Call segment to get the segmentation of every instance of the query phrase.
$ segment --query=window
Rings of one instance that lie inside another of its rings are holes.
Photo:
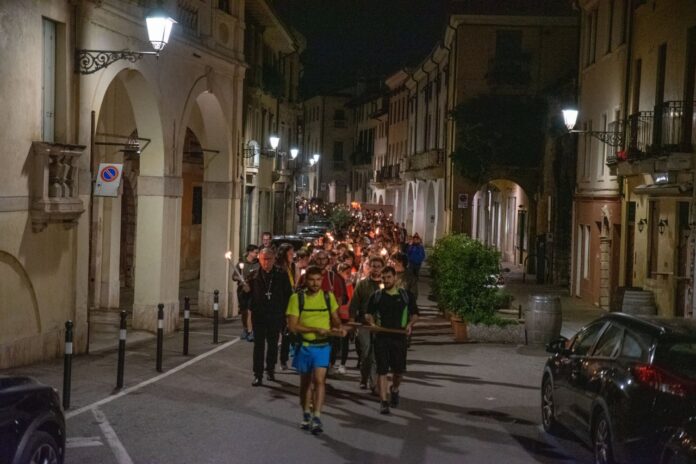
[[[592,356],[598,357],[613,358],[618,354],[618,350],[623,334],[623,329],[612,324],[603,334],[596,346]]]
[[[42,80],[42,140],[46,142],[55,142],[55,107],[56,75],[56,23],[44,17],[43,22],[43,57]]]
[[[613,24],[614,20],[615,0],[609,0],[608,9],[609,9],[608,13],[607,24],[607,40],[606,53],[610,53],[612,49],[613,39]]]
[[[522,48],[522,30],[498,30],[496,33],[496,50],[495,54],[496,58],[517,58],[521,54]]]
[[[601,145],[601,156],[600,156],[597,174],[599,179],[603,178],[605,174],[605,166],[607,158],[607,152],[609,145],[603,142]],[[606,113],[602,115],[602,130],[606,132],[608,129],[608,124],[607,117]]]
[[[646,361],[648,356],[650,347],[652,344],[650,337],[646,335],[640,335],[634,334],[626,330],[620,355],[621,357],[643,361]]]
[[[631,14],[630,7],[630,0],[621,0],[622,2],[621,10],[620,27],[621,27],[619,37],[621,45],[626,42],[627,38],[628,22]]]
[[[343,145],[344,145],[342,141],[335,141],[334,144],[333,152],[333,156],[334,164],[338,163],[342,164],[344,160],[343,157]]]
[[[597,10],[594,10],[584,15],[584,45],[585,49],[584,54],[584,59],[585,67],[595,63],[597,39]]]
[[[649,277],[655,277],[655,275],[658,271],[658,256],[659,234],[660,208],[660,204],[658,200],[651,200],[649,203],[648,223],[649,229],[649,235],[648,240],[649,246],[648,253],[648,263]]]
[[[591,325],[578,334],[572,344],[571,350],[573,355],[582,356],[586,355],[593,345],[605,323],[603,322],[599,322]]]

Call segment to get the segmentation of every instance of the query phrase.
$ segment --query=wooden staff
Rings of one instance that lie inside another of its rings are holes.
[[[366,329],[372,332],[390,333],[403,335],[407,335],[406,330],[402,329],[396,329],[386,328],[374,325],[367,325],[356,322],[349,322],[344,324],[352,329],[356,329],[361,328]]]

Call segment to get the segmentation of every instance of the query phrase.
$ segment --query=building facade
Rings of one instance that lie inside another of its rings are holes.
[[[243,50],[244,2],[190,1],[162,2],[178,23],[160,57],[146,56],[134,61],[118,60],[100,69],[101,57],[81,50],[150,50],[144,20],[149,4],[115,0],[64,2],[48,1],[26,2],[13,0],[1,3],[2,16],[13,18],[3,46],[3,58],[23,66],[4,67],[0,74],[0,97],[7,107],[25,108],[20,114],[3,113],[0,134],[3,145],[0,198],[0,367],[24,364],[61,354],[65,320],[74,322],[75,352],[85,351],[93,311],[125,308],[131,312],[133,327],[155,331],[158,304],[164,305],[164,328],[168,333],[177,327],[179,316],[179,282],[193,273],[199,274],[199,311],[210,315],[214,290],[219,290],[221,315],[234,313],[234,292],[223,255],[227,249],[237,254],[243,168],[241,158],[242,87],[246,68]],[[111,182],[120,170],[123,182],[117,196],[97,196],[92,181]],[[182,234],[187,234],[188,250],[182,250]]]

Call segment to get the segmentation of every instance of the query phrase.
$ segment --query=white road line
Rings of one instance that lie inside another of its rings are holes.
[[[167,377],[187,367],[196,363],[201,360],[227,348],[241,340],[236,338],[194,358],[166,372],[133,386],[126,388],[118,393],[102,399],[84,407],[71,411],[65,413],[66,420],[90,410],[111,402]]]
[[[90,447],[103,446],[100,436],[95,436],[93,437],[70,437],[66,439],[66,448],[77,448]]]
[[[110,446],[118,464],[133,464],[132,460],[125,448],[119,439],[115,431],[111,426],[103,412],[96,408],[93,408],[92,412],[106,440]]]

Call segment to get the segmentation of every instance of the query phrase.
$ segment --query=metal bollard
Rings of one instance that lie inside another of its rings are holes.
[[[521,319],[522,319],[522,306],[520,303],[518,306],[518,320]]]
[[[162,372],[162,362],[163,340],[163,324],[164,314],[163,310],[164,306],[161,302],[158,306],[158,310],[157,333],[157,342],[156,365],[156,369],[158,372]]]
[[[219,318],[219,290],[214,290],[213,314],[213,323],[214,325],[213,330],[213,343],[216,344],[218,343]]]
[[[189,351],[189,341],[190,319],[190,298],[185,296],[184,303],[184,330],[183,351],[183,355],[188,355]]]
[[[126,326],[126,322],[127,314],[125,310],[120,312],[120,321],[119,342],[118,353],[117,376],[117,389],[122,389],[124,382],[124,375],[125,353],[127,330]]]
[[[70,408],[71,384],[71,373],[73,349],[73,322],[69,320],[65,324],[65,341],[64,364],[63,389],[63,409],[66,410]]]

